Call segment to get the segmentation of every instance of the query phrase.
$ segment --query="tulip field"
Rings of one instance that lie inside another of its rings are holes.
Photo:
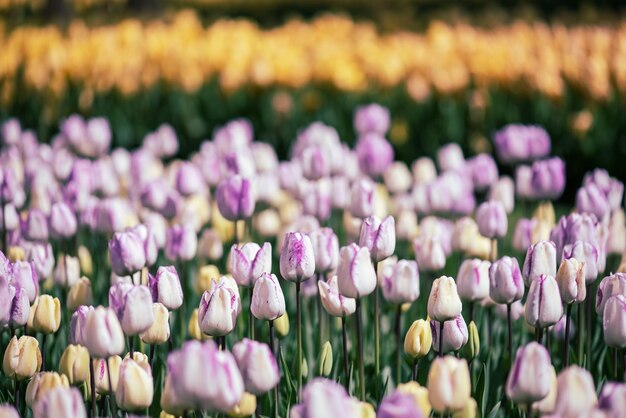
[[[601,167],[591,167],[575,187],[575,203],[563,199],[569,165],[584,161],[566,161],[552,152],[554,140],[542,126],[514,124],[499,127],[490,140],[494,151],[466,155],[456,142],[439,147],[433,159],[425,155],[407,164],[387,139],[392,118],[388,109],[373,102],[353,109],[354,148],[342,141],[335,127],[316,121],[300,128],[284,161],[272,146],[257,139],[251,121],[241,117],[224,124],[187,156],[179,156],[181,139],[167,122],[145,135],[137,148],[114,147],[115,132],[106,117],[70,116],[59,121],[57,132],[46,142],[14,117],[1,123],[0,347],[3,357],[0,390],[0,417],[287,417],[294,418],[355,417],[623,417],[626,410],[625,360],[626,350],[626,228],[623,183]]]

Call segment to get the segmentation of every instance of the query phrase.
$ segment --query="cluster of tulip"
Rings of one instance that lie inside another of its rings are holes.
[[[240,118],[217,129],[188,160],[175,159],[179,142],[173,129],[165,124],[145,137],[140,149],[111,149],[112,134],[107,119],[73,116],[61,122],[58,135],[43,144],[15,118],[3,122],[0,181],[1,240],[0,275],[0,321],[4,354],[0,394],[14,405],[0,406],[2,416],[14,417],[32,410],[35,417],[119,416],[119,410],[184,417],[196,411],[235,416],[265,415],[315,418],[333,416],[398,418],[429,416],[432,411],[470,418],[499,410],[507,415],[536,412],[559,417],[619,416],[625,405],[626,385],[605,379],[623,380],[620,351],[626,342],[626,261],[598,283],[597,278],[626,251],[626,222],[623,207],[623,184],[600,168],[589,172],[577,194],[575,210],[557,220],[552,202],[559,198],[565,186],[565,163],[551,154],[551,137],[539,126],[509,125],[493,136],[498,160],[514,168],[514,178],[502,175],[493,156],[484,153],[466,159],[457,143],[439,149],[436,161],[424,156],[409,166],[394,160],[394,151],[385,137],[391,121],[387,108],[373,104],[357,108],[353,123],[359,139],[351,150],[332,127],[316,122],[301,130],[293,144],[290,161],[279,161],[273,147],[253,140],[252,125]],[[507,224],[516,217],[515,201],[540,202],[532,217],[518,219],[511,235]],[[338,372],[333,359],[333,330],[341,330],[342,370]],[[494,326],[493,312],[505,317],[508,330],[505,351]],[[508,372],[492,390],[484,386],[496,366]],[[389,316],[394,318],[395,339],[381,341],[380,335],[389,332]],[[315,349],[319,349],[316,372],[309,371]],[[513,327],[523,316],[526,329],[514,333]],[[295,338],[288,338],[290,317],[296,326]],[[279,269],[273,268],[273,247],[278,249]],[[480,333],[489,353],[480,353]],[[598,399],[592,371],[602,388]],[[294,282],[295,296],[282,289]],[[413,322],[404,334],[403,316]],[[526,252],[522,268],[516,257]],[[569,347],[575,333],[578,349]],[[560,342],[558,355],[551,334]],[[417,301],[426,290],[429,299]],[[527,341],[533,329],[536,341]],[[512,246],[510,255],[498,256]]]
[[[470,86],[488,87],[495,85],[516,89],[520,80],[531,89],[549,97],[563,97],[566,84],[571,84],[598,101],[608,99],[614,89],[626,91],[626,27],[622,20],[615,24],[566,26],[562,24],[519,21],[512,24],[485,28],[462,23],[433,22],[423,34],[401,31],[381,35],[372,23],[355,22],[348,17],[328,15],[306,22],[294,19],[278,27],[265,30],[249,20],[219,20],[205,28],[195,12],[187,10],[177,13],[170,22],[128,19],[118,23],[90,28],[81,20],[72,21],[67,32],[55,26],[39,27],[23,26],[0,36],[3,58],[0,68],[1,96],[5,103],[11,103],[19,93],[13,80],[22,74],[26,86],[49,97],[64,97],[69,83],[83,88],[81,102],[89,103],[94,94],[114,90],[127,94],[140,92],[162,81],[191,93],[215,76],[223,89],[233,90],[250,84],[263,87],[274,85],[301,87],[313,83],[329,84],[346,91],[364,90],[371,85],[391,86],[404,85],[412,97],[421,101],[433,90],[443,94],[455,93]],[[116,51],[115,60],[109,59],[107,51]]]

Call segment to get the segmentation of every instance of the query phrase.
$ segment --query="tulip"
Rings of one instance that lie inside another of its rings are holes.
[[[556,276],[556,245],[550,241],[540,241],[528,247],[525,260],[522,271],[525,280],[525,284],[529,286],[532,281],[537,277],[543,274],[545,275]]]
[[[284,314],[286,310],[285,305],[285,301],[282,289],[275,275],[265,272],[257,279],[254,285],[254,290],[250,309],[255,318],[263,320],[273,321]]]
[[[78,258],[67,255],[60,255],[54,274],[54,282],[64,287],[72,288],[75,285],[80,277],[80,264]]]
[[[183,303],[183,292],[178,274],[174,266],[160,266],[155,276],[149,275],[148,285],[152,298],[152,302],[161,304],[171,311],[178,309]]]
[[[412,185],[412,175],[408,167],[404,162],[396,161],[389,165],[383,174],[383,180],[388,190],[395,195],[408,192]]]
[[[188,261],[192,259],[196,256],[197,246],[197,236],[191,225],[186,224],[184,225],[175,225],[168,229],[166,238],[165,251],[166,258],[171,261]]]
[[[33,263],[31,263],[20,261],[16,261],[12,267],[12,277],[11,284],[17,288],[23,288],[27,295],[30,303],[34,303],[39,291],[39,286],[38,277],[35,269]]]
[[[10,284],[4,277],[0,276],[0,327],[8,326],[13,327],[19,327],[24,325],[27,323],[30,313],[30,304],[26,293],[23,288],[17,288]]]
[[[242,418],[251,416],[255,413],[257,406],[257,400],[255,395],[245,392],[242,397],[241,401],[228,413],[228,416],[234,418]]]
[[[510,304],[522,298],[524,294],[524,284],[517,259],[511,257],[505,256],[492,264],[489,270],[490,288],[489,294],[491,299],[495,302],[501,304]]]
[[[17,410],[14,406],[6,404],[0,404],[0,416],[4,418],[20,418],[20,416]]]
[[[476,218],[478,225],[480,234],[486,237],[494,239],[505,237],[508,226],[508,222],[506,212],[503,205],[497,201],[491,201],[481,204],[478,208],[476,214]]]
[[[130,229],[130,230],[138,235],[143,244],[143,248],[145,253],[146,266],[152,266],[156,262],[158,255],[158,251],[159,247],[157,244],[157,238],[155,233],[152,227],[149,227],[143,224],[140,224]]]
[[[268,391],[278,384],[280,380],[280,373],[278,369],[278,365],[269,346],[266,344],[247,339],[243,340],[235,344],[233,348],[233,353],[242,376],[246,391],[258,395],[262,394]]]
[[[50,215],[49,226],[50,236],[55,239],[68,239],[75,235],[77,230],[77,221],[74,213],[67,203],[61,201],[53,204],[51,208]]]
[[[354,182],[351,187],[350,194],[350,198],[349,213],[354,217],[362,219],[372,215],[374,211],[374,199],[375,187],[371,180],[363,178]]]
[[[326,281],[320,280],[318,284],[319,291],[322,305],[331,316],[342,317],[348,316],[355,312],[356,307],[355,300],[344,296],[339,292],[338,285],[338,280],[336,274]]]
[[[198,323],[201,330],[205,333],[212,336],[222,336],[231,332],[235,328],[237,317],[241,309],[239,295],[227,282],[226,278],[222,278],[217,282],[212,282],[210,289],[203,293],[198,312]]]
[[[205,229],[202,233],[198,245],[198,255],[212,261],[215,261],[221,259],[223,252],[223,246],[222,241],[219,235],[215,229]]]
[[[550,136],[543,127],[531,125],[510,124],[495,133],[493,140],[498,157],[501,161],[509,164],[524,161],[545,157],[550,153],[551,145]]]
[[[309,235],[315,257],[315,268],[318,273],[326,273],[335,270],[338,264],[339,253],[338,238],[331,228],[322,228],[314,231]]]
[[[93,361],[94,374],[95,378],[94,384],[98,393],[102,395],[115,393],[118,385],[120,368],[123,359],[117,354],[106,359],[97,359]]]
[[[428,376],[428,390],[429,400],[434,410],[443,413],[447,411],[456,411],[465,407],[470,398],[471,386],[468,366],[465,360],[461,359],[457,359],[451,356],[437,357],[432,364]]]
[[[351,398],[343,387],[333,381],[323,378],[315,378],[308,383],[302,394],[302,398],[299,404],[292,406],[290,414],[290,418],[327,417],[336,416],[340,415],[346,418],[355,418],[360,417],[361,409],[361,404]]]
[[[400,260],[394,266],[390,268],[389,274],[384,275],[381,286],[383,295],[385,299],[392,303],[398,304],[415,302],[420,294],[418,264],[414,261],[404,260]]]
[[[430,317],[437,321],[443,322],[454,319],[461,313],[462,305],[461,301],[457,292],[457,288],[453,278],[445,276],[441,276],[433,282],[429,297],[427,309]]]
[[[262,274],[271,272],[272,256],[272,249],[271,244],[266,242],[262,247],[255,243],[247,243],[240,247],[235,244],[231,247],[230,262],[230,271],[238,285],[246,287],[254,287],[256,281]]]
[[[606,250],[608,254],[623,254],[626,249],[626,215],[622,209],[619,209],[612,212],[608,227],[609,234],[606,245]]]
[[[563,249],[563,258],[567,259],[574,258],[581,262],[583,262],[585,267],[585,274],[586,282],[589,283],[593,282],[597,277],[599,270],[598,265],[599,261],[598,250],[594,245],[588,242],[576,241],[575,243],[566,245]]]
[[[78,342],[86,346],[92,356],[101,359],[106,359],[112,356],[121,354],[125,348],[124,333],[117,317],[112,309],[99,306],[87,314],[82,336]]]
[[[112,271],[119,276],[126,276],[131,275],[140,270],[146,265],[146,254],[144,248],[144,243],[139,235],[135,232],[130,230],[123,232],[116,232],[113,237],[109,242],[109,251]]]
[[[459,297],[463,300],[471,302],[479,301],[489,296],[489,271],[491,264],[490,262],[477,259],[468,259],[463,261],[459,269],[456,280]]]
[[[148,408],[151,405],[153,397],[153,380],[150,365],[146,362],[138,362],[131,358],[127,358],[123,360],[119,370],[118,384],[115,390],[115,396],[117,404],[124,410],[135,410]]]
[[[190,162],[184,162],[180,164],[176,173],[175,182],[176,188],[181,195],[187,196],[204,192],[205,186],[204,180],[201,171],[197,166]]]
[[[445,250],[440,239],[436,237],[426,236],[418,236],[413,242],[414,251],[418,265],[423,271],[435,271],[443,269],[446,263],[446,255]]]
[[[441,355],[448,352],[460,350],[468,341],[469,335],[466,323],[461,314],[459,314],[456,318],[444,322],[442,328],[442,324],[438,321],[434,320],[430,320],[430,326],[432,337],[432,348]],[[443,338],[440,342],[440,332],[443,327]]]
[[[441,147],[437,152],[437,161],[441,171],[456,170],[461,170],[466,164],[462,149],[458,144],[454,143],[450,143]]]
[[[93,297],[91,283],[87,277],[81,277],[70,289],[68,293],[67,302],[67,308],[71,311],[75,311],[79,306],[84,305],[91,305],[93,302]]]
[[[388,166],[393,162],[394,156],[393,146],[382,136],[376,133],[370,132],[360,136],[355,146],[355,151],[361,172],[372,177],[376,177],[382,175]]]
[[[54,333],[59,329],[61,317],[60,303],[59,299],[46,294],[44,294],[37,298],[31,308],[33,320],[32,327],[34,331],[46,334]]]
[[[540,329],[556,324],[563,315],[563,310],[561,297],[559,291],[558,285],[554,277],[546,275],[541,275],[533,280],[530,286],[527,297],[525,307],[525,316],[528,324]]]
[[[481,191],[496,183],[498,179],[498,168],[492,156],[488,154],[482,153],[467,160],[466,168],[471,176],[475,189]]]
[[[65,349],[59,361],[59,372],[68,378],[69,383],[73,385],[80,382],[88,382],[90,377],[89,364],[90,359],[88,350],[84,347],[80,345],[74,345],[70,344]]]
[[[488,200],[499,201],[503,206],[508,214],[513,212],[515,205],[515,187],[513,179],[507,176],[502,176],[489,187]]]
[[[24,259],[32,261],[37,274],[42,280],[51,276],[55,264],[54,253],[52,247],[49,243],[45,244],[37,243],[32,243],[29,245],[24,245],[26,254],[23,258]]]
[[[551,388],[550,373],[552,367],[549,354],[545,347],[536,342],[531,342],[526,345],[518,349],[513,366],[507,380],[506,387],[506,395],[514,402],[523,405],[534,403],[544,399],[548,394]]]
[[[520,218],[517,223],[513,234],[512,241],[512,245],[515,250],[520,251],[526,251],[528,247],[532,245],[533,241],[533,231],[538,223],[537,219],[531,218]]]
[[[339,292],[344,296],[357,299],[367,295],[374,291],[376,284],[376,274],[370,260],[370,254],[368,249],[363,247],[359,248],[356,244],[352,244],[341,248],[339,262],[337,272],[337,280]]]
[[[396,240],[395,233],[395,221],[393,217],[389,216],[382,220],[374,216],[369,216],[362,221],[359,243],[360,247],[367,247],[370,251],[371,256],[374,261],[380,261],[392,255],[395,249]]]
[[[530,181],[531,189],[531,194],[533,198],[538,199],[556,200],[562,194],[565,187],[565,164],[563,160],[557,157],[553,157],[548,159],[534,162],[531,168],[531,177]]]
[[[170,337],[169,311],[168,311],[167,307],[162,304],[157,302],[152,305],[154,321],[150,328],[144,332],[140,334],[141,339],[145,344],[157,345],[166,342]]]
[[[79,246],[77,251],[77,255],[79,259],[80,269],[84,274],[90,276],[93,272],[93,261],[88,249],[83,246]]]
[[[626,397],[626,386],[622,383],[606,382],[604,385],[600,394],[598,405],[603,410],[612,412],[617,415],[624,410]]]
[[[145,331],[150,328],[154,321],[154,317],[152,311],[152,297],[148,287],[141,285],[133,285],[126,283],[119,283],[109,289],[109,305],[113,310],[117,316],[123,330],[126,335],[131,336],[137,335]]]
[[[302,173],[305,178],[311,180],[318,180],[331,174],[331,158],[326,149],[315,144],[311,144],[303,149],[299,159],[301,163]]]
[[[93,306],[80,305],[75,311],[72,315],[70,320],[69,335],[69,343],[77,345],[85,345],[83,342],[86,320],[89,313],[94,310]]]
[[[231,221],[249,218],[254,211],[256,203],[255,193],[253,185],[254,184],[251,180],[238,175],[234,175],[223,180],[218,184],[216,192],[216,199],[219,210],[223,217]]]
[[[40,371],[42,362],[42,358],[37,339],[27,336],[22,336],[19,339],[14,335],[9,342],[4,354],[3,363],[3,372],[7,377],[18,380],[23,380],[31,377]]]
[[[626,296],[626,273],[616,273],[614,274],[603,278],[598,287],[596,299],[596,313],[603,318],[605,306],[609,298],[613,296],[620,295]]]
[[[42,210],[34,208],[29,211],[26,219],[22,227],[22,233],[25,239],[32,241],[42,242],[47,241],[49,236],[48,221],[46,215]]]
[[[379,418],[399,418],[422,417],[423,415],[421,410],[415,400],[414,397],[409,394],[397,390],[385,397],[382,401],[380,405],[376,416]]]
[[[362,135],[370,132],[380,134],[378,135],[383,135],[388,131],[390,124],[390,113],[387,108],[373,102],[372,104],[361,106],[356,109],[354,116],[354,127],[357,132]]]
[[[603,320],[604,340],[609,347],[617,347],[621,348],[626,347],[626,298],[622,295],[617,295],[609,298],[606,303],[604,310]]]
[[[34,404],[33,417],[38,418],[70,417],[75,418],[86,418],[87,415],[81,394],[79,390],[75,388],[58,387],[48,391],[44,394],[40,396],[38,401]]]
[[[422,319],[420,319],[413,322],[413,323],[407,332],[404,342],[404,349],[405,353],[414,359],[414,365],[416,364],[416,360],[427,355],[431,347],[433,338],[431,328],[428,322]],[[415,371],[413,380],[415,380]]]
[[[560,372],[557,378],[557,392],[554,412],[559,416],[565,418],[571,418],[585,416],[597,405],[597,398],[593,378],[589,372],[577,366],[572,366]]]
[[[60,387],[69,388],[69,381],[65,375],[60,375],[55,372],[42,372],[36,374],[28,383],[25,396],[26,404],[32,408],[37,404],[39,400],[43,398],[45,394],[54,389]]]
[[[421,412],[424,417],[430,416],[432,409],[428,397],[428,390],[424,387],[420,386],[416,381],[410,381],[412,382],[403,383],[396,386],[396,391],[411,396]]]
[[[578,189],[576,196],[576,208],[578,212],[584,212],[594,214],[598,219],[602,219],[605,217],[610,215],[611,209],[609,202],[605,194],[601,191],[599,187],[593,183],[589,183]]]
[[[580,303],[584,301],[586,297],[585,276],[585,271],[584,262],[581,262],[574,258],[563,259],[557,273],[556,278],[558,284],[561,297],[565,304]]]

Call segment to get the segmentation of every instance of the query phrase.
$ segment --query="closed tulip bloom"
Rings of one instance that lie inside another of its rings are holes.
[[[334,275],[326,281],[322,280],[318,281],[318,286],[321,302],[324,308],[331,316],[340,317],[348,316],[355,312],[356,307],[356,303],[355,299],[346,297],[340,294],[338,287],[338,280],[336,275]]]
[[[588,371],[577,366],[571,366],[560,372],[557,378],[557,392],[555,408],[555,414],[560,417],[567,418],[572,418],[586,416],[597,404],[597,399],[594,382],[592,376]]]
[[[331,159],[325,148],[312,144],[303,149],[300,156],[302,171],[303,176],[307,179],[312,180],[317,180],[331,174]]]
[[[280,373],[278,369],[278,365],[268,345],[263,343],[247,339],[245,339],[233,345],[233,353],[240,371],[242,375],[246,391],[258,395],[265,393],[277,385],[280,380]]]
[[[112,271],[119,276],[128,276],[142,269],[146,264],[146,254],[144,248],[144,243],[138,234],[130,230],[122,232],[116,232],[113,237],[109,242],[109,251]]]
[[[617,209],[612,212],[608,227],[609,234],[607,239],[606,250],[608,254],[623,254],[626,249],[626,215],[623,209]]]
[[[306,235],[296,232],[288,232],[284,239],[280,255],[280,272],[282,277],[286,280],[297,282],[304,281],[312,277],[315,272],[315,257],[312,244],[310,238]]]
[[[576,258],[579,262],[584,262],[586,283],[592,283],[596,278],[599,272],[598,263],[599,265],[599,256],[597,248],[589,242],[577,241],[573,244],[566,245],[563,249],[563,258],[567,259],[572,258]]]
[[[25,255],[25,259],[32,261],[36,272],[38,276],[43,279],[50,277],[54,269],[55,261],[54,253],[52,247],[49,243],[31,243],[26,246],[24,242]]]
[[[384,275],[381,286],[384,298],[389,302],[398,304],[414,302],[419,296],[420,291],[418,266],[415,261],[404,260],[400,260],[390,269],[388,275]]]
[[[156,345],[166,342],[170,336],[169,313],[168,309],[162,304],[157,302],[158,303],[153,303],[152,309],[153,311],[154,321],[150,328],[141,334],[140,335],[142,341],[147,344]]]
[[[237,175],[233,175],[223,180],[218,184],[216,192],[216,199],[219,210],[223,217],[231,221],[249,218],[255,210],[256,200],[254,189],[254,184],[252,180]]]
[[[38,341],[34,338],[29,336],[23,336],[18,339],[16,336],[13,336],[8,345],[5,351],[3,361],[3,371],[6,376],[12,379],[23,380],[31,377],[40,371],[42,359]]]
[[[556,278],[561,296],[562,299],[565,304],[580,303],[586,299],[586,293],[584,263],[574,258],[570,259],[563,259],[557,273]]]
[[[578,212],[584,212],[594,214],[598,219],[602,219],[610,214],[611,208],[606,195],[593,183],[588,183],[579,188],[576,195],[576,208]]]
[[[565,170],[565,162],[561,159],[557,157],[553,157],[548,159],[534,162],[531,168],[531,194],[534,199],[543,199],[554,200],[560,197],[564,190],[566,181]]]
[[[105,359],[111,356],[121,354],[125,348],[125,340],[123,331],[119,321],[113,310],[100,306],[87,314],[81,343],[86,346],[92,356],[96,358]]]
[[[62,386],[50,390],[41,396],[34,406],[33,413],[34,418],[50,418],[61,417],[84,418],[88,417],[86,411],[82,396],[79,390],[75,388],[67,388]]]
[[[359,134],[363,134],[372,132],[383,136],[388,130],[390,125],[390,113],[388,109],[376,103],[372,103],[372,104],[361,106],[356,109],[354,116],[354,128]]]
[[[147,362],[138,362],[130,358],[125,358],[120,367],[118,384],[115,393],[115,398],[117,403],[122,409],[131,411],[148,408],[151,405],[154,393],[154,388],[151,368]]]
[[[413,246],[416,260],[420,269],[424,271],[435,271],[443,269],[446,263],[446,254],[444,246],[439,238],[431,236],[418,236],[413,242]]]
[[[467,259],[462,262],[456,280],[459,297],[463,300],[474,302],[479,301],[489,296],[489,274],[490,262],[478,259]]]
[[[355,244],[341,248],[337,274],[338,291],[344,296],[356,299],[368,295],[373,292],[376,287],[377,281],[377,277],[370,259],[370,254],[368,249],[364,247],[360,247]]]
[[[67,299],[67,308],[72,312],[76,310],[79,306],[84,305],[91,305],[93,302],[93,295],[92,290],[91,283],[87,277],[83,277],[78,280],[78,282],[71,287]]]
[[[28,383],[25,396],[26,404],[32,408],[46,393],[56,388],[63,387],[68,389],[69,385],[68,378],[64,375],[60,375],[55,372],[42,372],[36,374]]]
[[[366,178],[362,178],[354,182],[351,187],[350,194],[350,198],[349,211],[351,215],[357,218],[365,218],[372,215],[374,211],[374,201],[375,187],[372,181]]]
[[[250,393],[246,392],[243,395],[241,400],[234,408],[229,411],[228,416],[232,418],[242,418],[251,416],[255,413],[257,406],[257,400],[256,396]]]
[[[510,213],[514,210],[515,204],[515,187],[513,179],[507,176],[501,176],[496,182],[492,184],[489,190],[488,199],[489,200],[499,201],[504,207],[506,212]]]
[[[33,263],[22,261],[16,261],[12,266],[12,277],[11,284],[17,288],[22,288],[28,296],[29,302],[32,304],[37,297],[39,290],[39,283],[37,273],[34,267]]]
[[[223,244],[221,239],[219,235],[215,229],[205,229],[202,234],[199,241],[198,246],[198,256],[205,258],[209,260],[214,261],[221,259],[223,252]]]
[[[595,306],[596,306],[596,311],[599,316],[603,317],[605,306],[609,298],[616,295],[621,295],[626,296],[626,273],[617,273],[603,278],[598,287]]]
[[[439,412],[454,411],[462,409],[469,401],[471,393],[471,385],[468,366],[465,360],[456,358],[451,356],[437,357],[431,365],[428,377],[428,389],[430,402],[434,410]]]
[[[228,286],[224,279],[220,279],[219,282],[212,282],[210,289],[204,292],[201,299],[198,314],[198,323],[202,331],[207,334],[213,336],[222,336],[228,334],[234,329],[240,309],[240,302],[238,293]]]
[[[462,150],[459,144],[454,143],[450,143],[439,148],[437,152],[437,161],[441,171],[456,170],[462,170],[466,163],[464,155]]]
[[[84,335],[87,317],[90,312],[94,310],[93,306],[80,305],[75,311],[72,315],[70,319],[69,338],[69,343],[77,345],[87,345],[83,343],[84,339]]]
[[[556,324],[563,315],[563,307],[558,285],[554,277],[546,275],[542,275],[533,280],[529,289],[525,305],[525,317],[528,324],[535,327],[544,328]]]
[[[270,273],[265,272],[255,282],[252,302],[250,307],[252,314],[257,319],[273,321],[284,314],[286,310],[284,296],[280,285],[275,275]]]
[[[367,247],[370,251],[373,260],[380,261],[392,255],[395,249],[396,242],[395,229],[395,221],[392,216],[388,216],[381,221],[377,216],[370,216],[365,219],[361,225],[361,230],[359,244],[362,247]]]
[[[315,258],[315,268],[318,273],[326,273],[334,270],[337,268],[339,255],[339,248],[337,236],[331,228],[322,228],[314,231],[309,235],[312,245]]]
[[[361,172],[372,177],[376,177],[382,175],[387,167],[394,161],[394,154],[393,147],[382,135],[371,132],[359,137],[355,146],[355,152]]]
[[[148,285],[152,298],[152,302],[157,302],[163,305],[170,311],[178,309],[183,303],[183,292],[178,274],[174,266],[160,266],[155,276],[149,275]]]
[[[489,238],[501,238],[505,236],[508,228],[508,219],[503,205],[497,201],[488,201],[490,202],[485,202],[478,207],[476,214],[476,218],[478,225],[480,234]]]
[[[1,276],[0,277],[0,327],[10,326],[11,327],[19,327],[24,325],[27,323],[30,313],[30,304],[26,293],[23,288],[17,288],[9,283],[7,279]]]
[[[414,397],[409,394],[397,390],[385,397],[382,401],[377,412],[377,418],[413,418],[424,417],[421,410],[415,401]]]
[[[117,316],[123,330],[126,335],[131,336],[139,334],[147,330],[154,323],[154,317],[152,311],[152,297],[148,286],[138,286],[125,283],[119,283],[109,289],[109,305],[113,310]]]
[[[467,343],[469,337],[467,325],[461,314],[459,314],[455,319],[444,321],[443,333],[442,352],[446,353],[459,350]],[[435,320],[431,320],[430,325],[432,337],[432,346],[435,351],[439,352],[439,338],[440,322]]]
[[[361,407],[360,403],[349,396],[344,387],[334,381],[323,378],[315,378],[308,383],[303,390],[302,394],[301,403],[293,406],[290,413],[290,418],[316,418],[336,416],[340,415],[345,418],[361,418]]]
[[[75,285],[80,277],[80,264],[78,258],[64,254],[60,256],[54,273],[54,282],[64,287],[71,287]]]
[[[385,171],[383,175],[384,182],[387,188],[391,193],[398,194],[406,192],[411,188],[413,179],[410,170],[404,162],[396,161],[391,164]]]
[[[54,298],[50,295],[44,294],[37,298],[31,308],[32,312],[33,322],[32,324],[33,330],[47,334],[54,333],[57,331],[60,325],[61,315],[60,302],[58,298]]]
[[[470,362],[477,357],[480,352],[480,339],[478,329],[473,319],[469,324],[467,329],[468,331],[468,339],[461,349],[459,355],[464,358]],[[446,338],[445,333],[445,327],[444,330],[444,338]]]
[[[404,352],[412,358],[420,358],[426,356],[430,350],[433,340],[431,327],[429,323],[422,319],[420,319],[413,322],[413,323],[407,332],[404,342]]]
[[[59,372],[67,377],[71,385],[81,382],[85,382],[89,381],[89,353],[87,349],[80,345],[74,345],[70,344],[65,349],[59,361]]]
[[[502,304],[509,304],[521,299],[524,294],[524,285],[521,273],[517,259],[512,257],[504,256],[492,264],[489,271],[490,289],[489,293],[490,297],[495,303]]]
[[[626,347],[626,297],[622,295],[616,295],[608,299],[605,305],[603,319],[604,339],[607,345],[611,347],[617,347],[621,348]]]
[[[60,201],[53,204],[50,211],[49,229],[51,237],[55,239],[67,239],[75,235],[77,230],[77,221],[74,213],[67,203]]]
[[[604,385],[600,394],[598,406],[602,409],[608,411],[618,414],[626,408],[626,383],[606,382]]]
[[[525,284],[528,285],[537,277],[543,274],[552,276],[556,276],[556,245],[551,241],[540,241],[528,247],[525,260],[522,271],[525,280]]]
[[[33,207],[29,212],[22,226],[22,233],[25,239],[32,241],[36,241],[40,242],[47,241],[49,236],[48,221],[46,214],[41,210]]]
[[[142,242],[145,255],[146,262],[146,266],[152,266],[156,261],[158,256],[158,252],[159,248],[157,244],[157,239],[155,234],[152,228],[147,226],[143,224],[138,224],[130,230],[138,235]]]
[[[514,249],[520,251],[524,251],[528,249],[528,247],[532,245],[533,241],[533,232],[538,222],[535,218],[520,218],[517,222],[513,235],[512,240],[512,245]]]
[[[166,238],[165,251],[166,258],[171,261],[188,261],[192,259],[196,256],[197,248],[197,236],[195,230],[188,224],[183,225],[175,225],[168,229]]]
[[[506,384],[506,391],[507,397],[517,404],[524,405],[542,400],[547,396],[551,388],[550,373],[551,363],[550,356],[546,348],[536,342],[531,342],[517,350],[516,357]]]
[[[235,244],[231,247],[230,260],[230,272],[238,285],[246,287],[253,287],[256,281],[262,274],[271,272],[272,256],[272,248],[270,243],[266,242],[262,247],[255,243],[247,243],[240,247]]]
[[[4,418],[20,418],[20,416],[17,410],[13,405],[5,404],[0,404],[0,416]]]
[[[456,318],[461,312],[462,308],[462,304],[457,291],[456,283],[452,277],[445,276],[441,276],[433,282],[427,305],[428,314],[431,318],[437,321],[447,321]]]
[[[196,165],[190,162],[183,162],[179,166],[175,176],[175,182],[176,188],[181,195],[186,196],[205,192],[205,184],[202,173]]]
[[[95,382],[96,389],[98,394],[105,395],[113,393],[114,394],[118,385],[120,368],[123,359],[118,355],[108,357],[108,359],[97,359],[93,361],[94,368]],[[109,372],[110,374],[110,383],[109,380]]]

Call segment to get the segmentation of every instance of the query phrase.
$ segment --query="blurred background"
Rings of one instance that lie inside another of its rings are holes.
[[[132,148],[140,144],[145,134],[168,122],[179,133],[181,156],[191,152],[219,126],[238,116],[252,120],[256,138],[273,144],[284,159],[298,130],[319,119],[337,128],[344,142],[354,143],[353,110],[362,103],[377,102],[391,109],[392,125],[389,136],[398,157],[409,162],[422,155],[433,156],[441,143],[459,142],[467,154],[492,151],[492,133],[507,123],[543,124],[552,137],[554,153],[566,159],[568,180],[565,198],[571,201],[584,173],[598,166],[608,169],[617,179],[626,179],[626,117],[623,106],[626,89],[626,6],[623,1],[566,1],[408,0],[398,1],[340,0],[0,0],[0,120],[17,116],[24,127],[34,129],[41,140],[50,140],[58,131],[59,122],[73,113],[110,118],[114,144]]]

